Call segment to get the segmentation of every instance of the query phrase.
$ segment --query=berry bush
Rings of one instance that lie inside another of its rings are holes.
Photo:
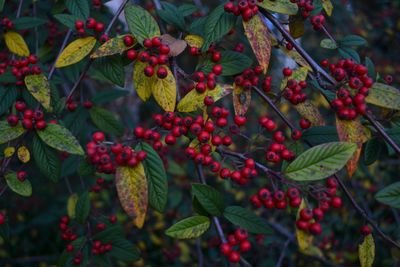
[[[398,39],[398,2],[366,1],[375,8],[367,9],[357,1],[320,0],[141,1],[61,0],[32,1],[21,0],[0,0],[0,138],[0,266],[355,266],[397,266],[400,253],[400,183],[395,180],[399,171],[400,141],[400,92],[395,87],[398,55],[390,48]]]

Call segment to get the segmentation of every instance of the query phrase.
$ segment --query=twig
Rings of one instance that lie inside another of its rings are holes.
[[[23,0],[20,0],[18,6],[17,13],[16,14],[16,18],[19,18],[21,14],[23,4]]]
[[[198,258],[198,267],[204,267],[204,258],[203,253],[201,247],[201,239],[199,238],[197,239],[196,240],[196,247]]]
[[[286,251],[288,247],[292,240],[291,238],[288,238],[286,242],[284,244],[281,250],[281,253],[277,263],[276,263],[275,267],[281,267],[283,261],[285,257]]]
[[[72,33],[72,31],[73,30],[69,29],[64,39],[59,51],[53,64],[49,72],[48,79],[49,80],[51,80],[53,76],[55,70],[55,66],[58,59],[64,49],[65,48]]]

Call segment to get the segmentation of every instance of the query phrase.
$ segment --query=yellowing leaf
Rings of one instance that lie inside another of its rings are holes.
[[[191,112],[195,111],[199,109],[204,109],[205,105],[204,104],[204,97],[209,96],[213,97],[214,101],[215,102],[232,92],[233,89],[231,85],[223,85],[217,84],[216,88],[212,90],[207,90],[204,94],[200,94],[194,89],[185,95],[178,104],[177,109],[180,112]]]
[[[296,39],[299,38],[304,35],[305,31],[304,19],[303,19],[301,15],[297,15],[295,16],[290,16],[289,19],[289,25],[290,35],[294,38]]]
[[[309,69],[305,67],[301,67],[295,70],[294,70],[291,76],[287,78],[284,78],[281,83],[280,89],[283,90],[286,86],[289,79],[292,79],[298,82],[306,80],[308,73]]]
[[[333,4],[332,6],[331,0],[322,0],[322,5],[324,9],[328,16],[331,16],[332,14],[333,8]]]
[[[336,117],[336,125],[338,133],[339,140],[343,142],[349,142],[357,144],[357,149],[354,154],[352,158],[348,161],[347,166],[348,173],[350,177],[353,175],[357,168],[360,155],[361,154],[362,144],[368,140],[370,136],[370,132],[361,124],[360,118],[351,121],[341,120]]]
[[[46,77],[42,74],[37,74],[39,75],[29,75],[25,77],[25,84],[28,90],[37,101],[45,108],[49,111],[52,109],[50,103],[51,99],[50,94],[50,85]]]
[[[20,146],[17,151],[18,158],[21,162],[26,163],[30,161],[30,153],[27,147],[25,146]]]
[[[247,22],[243,21],[243,25],[245,33],[248,39],[254,53],[259,63],[263,70],[263,73],[266,74],[269,64],[271,52],[271,34],[265,23],[261,18],[259,14],[256,14],[251,20]]]
[[[7,158],[12,157],[15,152],[15,147],[6,147],[4,150],[4,156]]]
[[[127,47],[124,42],[124,37],[128,35],[121,35],[116,37],[109,40],[103,44],[92,54],[91,54],[90,58],[96,58],[103,57],[116,54],[121,54],[132,47],[136,44],[136,40],[133,46]]]
[[[289,50],[284,47],[281,47],[282,51],[288,56],[293,59],[296,63],[303,67],[305,67],[310,71],[312,71],[312,69],[305,59],[298,53],[295,49]]]
[[[368,234],[364,239],[363,243],[358,246],[359,258],[361,267],[372,267],[374,261],[375,255],[375,245],[374,240],[372,234]]]
[[[127,167],[118,167],[116,173],[115,179],[116,183],[116,187],[119,199],[123,208],[129,217],[133,218],[134,225],[139,228],[143,227],[148,205],[148,189],[147,182],[143,165],[140,162],[135,168]]]
[[[251,90],[246,90],[241,86],[237,86],[235,83],[233,86],[233,95],[232,93],[233,99],[233,103],[235,114],[236,115],[245,115],[251,103]]]
[[[166,66],[163,66],[167,69],[168,73],[167,77],[163,79],[155,78],[155,80],[152,87],[152,92],[153,96],[158,104],[166,111],[173,111],[175,110],[177,91],[175,78],[170,69]]]
[[[78,200],[79,197],[78,196],[75,192],[74,194],[70,195],[67,201],[67,213],[70,218],[73,219],[75,218],[75,210],[76,204]]]
[[[261,2],[256,3],[261,7],[270,11],[289,15],[294,15],[297,13],[298,9],[297,5],[289,0],[265,0]]]
[[[201,36],[197,35],[187,35],[184,39],[190,47],[202,48],[200,47],[202,47],[204,43],[204,39]]]
[[[296,226],[296,237],[298,244],[300,252],[304,254],[314,256],[323,257],[323,254],[321,250],[317,247],[313,245],[313,242],[314,236],[304,231],[299,229]],[[299,216],[300,211],[304,208],[306,208],[306,205],[304,199],[303,199],[297,213],[296,219],[299,219],[300,214]]]
[[[299,113],[302,117],[308,119],[312,124],[312,126],[320,126],[325,125],[325,121],[324,121],[323,117],[316,106],[309,100],[305,100],[307,101],[298,104],[294,106],[295,108]]]
[[[133,82],[135,86],[135,89],[138,95],[143,101],[147,101],[150,97],[152,93],[152,90],[153,84],[156,78],[156,76],[148,77],[144,74],[144,68],[148,65],[138,60],[137,60],[134,66],[133,78]]]
[[[18,33],[11,31],[4,33],[5,42],[8,49],[13,53],[19,56],[25,56],[25,57],[30,55],[30,52],[28,47],[22,36]]]
[[[374,84],[370,90],[369,89],[369,94],[366,99],[366,102],[380,107],[391,109],[400,110],[400,91],[395,88],[391,86],[385,84],[379,83],[374,83]]]
[[[58,68],[65,67],[77,63],[87,56],[92,50],[94,47],[96,43],[96,38],[95,38],[91,36],[89,37],[81,38],[74,41],[69,44],[62,52],[58,59],[57,59],[55,67]]]

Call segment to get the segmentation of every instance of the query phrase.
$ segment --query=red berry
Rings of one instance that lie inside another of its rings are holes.
[[[26,178],[27,174],[25,171],[18,171],[17,174],[17,178],[20,182],[24,182]]]
[[[158,71],[157,69],[157,74],[158,78],[163,79],[167,77],[168,73],[167,69],[164,67],[159,67]]]
[[[212,72],[216,75],[218,76],[221,75],[222,71],[223,70],[222,65],[218,65],[220,64],[216,65],[212,68]]]
[[[144,74],[148,77],[152,77],[154,74],[154,68],[151,66],[146,66],[144,69]]]
[[[92,139],[97,142],[103,142],[105,140],[105,136],[103,132],[96,132],[92,135]]]
[[[283,72],[283,75],[287,77],[291,76],[293,72],[292,71],[290,68],[285,67],[282,72]]]
[[[229,262],[236,263],[240,261],[240,254],[236,251],[231,251],[229,255]]]
[[[312,210],[311,210],[307,208],[303,208],[300,212],[300,214],[299,214],[301,219],[305,221],[308,221],[312,219],[313,218],[313,214]]]
[[[308,129],[311,125],[311,123],[308,119],[302,118],[299,123],[300,127],[303,129]]]
[[[232,249],[230,245],[227,243],[223,243],[220,245],[220,249],[223,255],[224,254],[226,256],[227,256],[231,253]]]
[[[366,236],[372,233],[372,232],[371,228],[367,225],[363,225],[360,229],[361,234],[365,236]]]
[[[342,199],[339,197],[332,197],[331,202],[332,207],[336,208],[340,208],[342,205]]]
[[[322,228],[320,224],[318,223],[313,223],[309,226],[309,230],[312,234],[317,235],[318,235],[322,233]]]

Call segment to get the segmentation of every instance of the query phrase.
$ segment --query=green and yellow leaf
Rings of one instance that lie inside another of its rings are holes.
[[[163,79],[161,79],[155,78],[154,84],[153,82],[152,87],[152,94],[158,104],[166,111],[171,111],[171,112],[175,110],[177,91],[177,87],[175,78],[168,66],[164,66],[167,70],[168,72],[168,76]]]
[[[208,217],[202,216],[194,216],[187,218],[180,221],[173,225],[165,231],[166,235],[167,235],[174,238],[181,239],[187,239],[196,238],[200,236],[205,232],[207,231],[210,225],[210,221]]]
[[[27,147],[25,146],[20,146],[17,151],[18,158],[22,163],[26,163],[29,162],[31,157],[30,158],[30,153]]]
[[[95,52],[91,54],[90,58],[96,58],[108,56],[117,54],[121,54],[127,50],[128,50],[133,47],[136,43],[133,45],[129,47],[126,46],[124,42],[124,37],[128,35],[121,35],[116,37],[109,40],[100,46]]]
[[[78,199],[79,198],[77,194],[76,193],[69,195],[67,202],[67,213],[70,218],[73,219],[75,218],[75,210]]]
[[[144,73],[144,68],[148,65],[138,60],[135,64],[134,66],[133,79],[133,84],[134,82],[136,92],[140,98],[144,101],[147,101],[150,97],[152,93],[152,88],[154,83],[157,78],[153,75],[152,77],[147,77]]]
[[[324,9],[328,16],[331,16],[332,15],[333,7],[331,0],[322,0],[322,5]]]
[[[115,178],[116,182],[116,187],[119,199],[123,208],[129,217],[131,217],[135,226],[142,229],[144,223],[148,205],[148,187],[144,169],[143,165],[140,163],[135,167],[118,167],[117,169]]]
[[[4,153],[5,158],[9,158],[14,155],[15,151],[15,147],[11,146],[5,148],[3,153]]]
[[[197,35],[187,35],[184,39],[190,47],[202,48],[200,47],[202,47],[204,43],[204,39],[201,36]]]
[[[375,245],[374,240],[372,234],[370,234],[364,237],[364,241],[358,246],[359,258],[361,267],[372,267],[373,265],[374,260],[375,256]]]
[[[80,38],[72,42],[64,49],[59,57],[56,62],[55,66],[56,68],[60,68],[72,65],[79,62],[85,58],[92,50],[96,44],[96,42],[97,42],[95,37],[89,36],[91,37]]]
[[[312,124],[312,126],[321,126],[325,125],[325,122],[322,115],[316,106],[311,101],[307,99],[305,102],[300,103],[296,105],[294,105],[295,108],[302,117],[308,119]]]
[[[280,13],[282,14],[293,15],[297,14],[298,8],[296,4],[291,2],[290,0],[265,0],[262,2],[257,2],[258,6],[270,11]]]
[[[3,144],[13,140],[17,138],[22,135],[25,131],[21,124],[19,124],[13,127],[10,126],[7,121],[0,121],[0,144]]]
[[[37,74],[33,75],[29,75],[25,77],[25,84],[28,90],[35,99],[45,108],[49,111],[53,110],[52,109],[51,104],[51,100],[50,85],[47,79],[47,77],[42,74]]]
[[[20,195],[26,197],[28,197],[32,195],[32,187],[30,181],[26,179],[23,181],[18,180],[16,173],[12,172],[5,175],[5,179],[8,186],[11,190]]]
[[[6,45],[9,50],[13,53],[19,56],[23,56],[26,57],[30,55],[30,52],[28,47],[25,41],[22,36],[18,33],[17,32],[9,31],[4,34],[5,42]]]
[[[391,109],[400,110],[400,91],[393,87],[385,84],[379,83],[374,83],[374,84],[370,90],[369,89],[369,94],[366,99],[366,102],[380,107]]]

